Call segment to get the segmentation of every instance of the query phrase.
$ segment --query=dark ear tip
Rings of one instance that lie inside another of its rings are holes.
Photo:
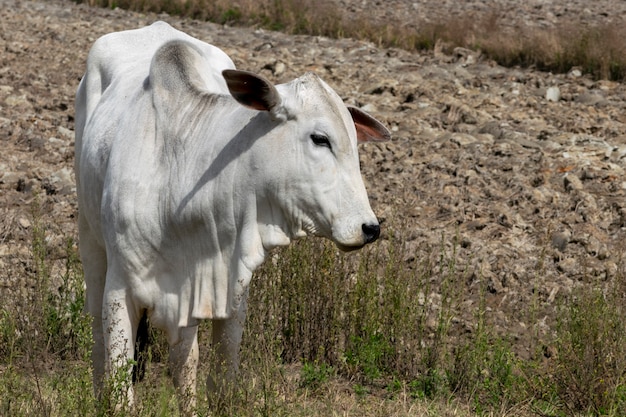
[[[260,75],[251,72],[232,69],[222,70],[222,75],[226,82],[231,95],[241,104],[252,109],[262,111],[269,111],[277,106],[280,102],[279,94],[269,80]]]

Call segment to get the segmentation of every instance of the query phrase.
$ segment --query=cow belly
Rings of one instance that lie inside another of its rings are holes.
[[[189,314],[191,307],[188,299],[177,294],[170,293],[160,295],[158,302],[154,304],[154,308],[149,313],[151,324],[155,327],[166,331],[170,346],[175,344],[180,340],[179,332],[181,328],[196,326],[199,324],[199,320],[194,318]]]

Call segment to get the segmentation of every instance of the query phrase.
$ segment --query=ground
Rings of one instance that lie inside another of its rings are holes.
[[[76,238],[76,202],[73,168],[74,94],[81,77],[90,45],[104,33],[143,26],[159,19],[227,51],[239,68],[260,73],[279,83],[313,70],[335,88],[348,104],[360,106],[386,124],[394,134],[392,142],[361,146],[362,170],[374,210],[384,221],[383,226],[401,235],[406,243],[408,268],[443,248],[468,278],[461,294],[468,313],[460,309],[453,323],[459,331],[472,330],[473,309],[486,282],[488,319],[498,333],[519,341],[516,352],[525,357],[534,351],[529,334],[549,335],[554,329],[554,313],[560,299],[578,287],[603,288],[622,272],[626,233],[626,86],[620,82],[596,81],[575,69],[567,74],[550,74],[527,69],[505,69],[472,51],[457,48],[453,54],[383,49],[366,42],[280,34],[261,30],[226,27],[167,16],[92,8],[61,0],[0,0],[0,264],[0,298],[5,299],[26,290],[34,219],[39,217],[46,226],[50,256],[61,269],[67,238]],[[581,19],[585,25],[605,18],[623,19],[626,12],[624,1],[569,2],[565,1],[473,1],[463,2],[424,0],[383,2],[338,0],[349,16],[371,10],[378,19],[403,17],[408,25],[445,14],[498,13],[505,24],[548,26],[564,19]],[[382,247],[388,241],[383,231]]]

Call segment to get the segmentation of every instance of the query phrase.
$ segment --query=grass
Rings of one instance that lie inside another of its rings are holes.
[[[623,268],[607,291],[575,291],[559,304],[554,338],[546,342],[549,350],[524,361],[515,355],[513,342],[492,332],[485,302],[486,283],[474,312],[475,319],[472,331],[461,334],[451,325],[462,307],[461,298],[468,274],[456,265],[456,239],[443,236],[439,247],[419,247],[420,254],[408,254],[401,235],[390,234],[386,239],[358,254],[343,255],[329,243],[309,238],[274,253],[257,273],[251,287],[250,308],[242,349],[242,369],[238,390],[214,405],[208,404],[200,382],[199,415],[234,416],[301,416],[330,415],[381,416],[445,415],[468,416],[540,415],[547,416],[626,416],[626,337]],[[74,243],[69,239],[65,247],[65,268],[53,275],[46,232],[35,202],[33,212],[29,276],[34,290],[19,300],[2,300],[0,311],[0,415],[16,416],[177,415],[177,407],[173,387],[166,370],[167,347],[159,332],[154,330],[147,380],[137,385],[137,410],[116,412],[94,400],[91,383],[89,319],[82,314],[84,299],[82,275]],[[210,323],[201,328],[201,381],[211,363],[208,338]],[[422,259],[421,263],[402,261],[409,258]]]
[[[331,37],[348,37],[371,41],[382,47],[395,47],[418,51],[439,49],[451,55],[456,47],[470,48],[481,53],[484,57],[505,66],[533,67],[545,71],[564,73],[576,68],[596,79],[624,80],[626,76],[626,27],[615,23],[601,22],[592,26],[573,21],[560,23],[556,27],[543,29],[523,27],[513,29],[501,24],[496,11],[481,16],[454,17],[432,22],[412,22],[411,27],[396,21],[376,21],[367,16],[359,16],[349,19],[345,17],[336,2],[329,0],[99,0],[74,0],[92,5],[113,8],[118,7],[140,11],[164,12],[223,24],[260,27],[295,34],[321,35]]]

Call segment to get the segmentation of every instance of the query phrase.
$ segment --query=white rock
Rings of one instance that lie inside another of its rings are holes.
[[[50,177],[50,181],[61,186],[73,185],[73,172],[71,168],[65,167],[53,173]]]
[[[22,106],[30,106],[30,104],[26,95],[27,94],[22,94],[24,95],[12,95],[6,98],[5,102],[7,106],[11,107]]]
[[[273,73],[275,76],[279,76],[285,73],[286,67],[285,63],[279,61],[275,64],[274,68]]]
[[[362,110],[369,113],[376,113],[377,111],[377,109],[375,105],[371,103],[368,103],[361,107],[361,111]]]
[[[583,185],[581,181],[576,175],[572,174],[566,174],[564,178],[564,185],[566,190],[568,191],[577,190],[581,190],[583,189]]]
[[[549,101],[554,102],[558,102],[560,99],[561,94],[559,88],[555,86],[551,87],[549,87],[546,91],[546,93],[545,98]]]
[[[577,78],[582,76],[582,72],[578,69],[572,69],[569,74],[569,76],[573,78]]]
[[[62,126],[59,126],[57,129],[59,134],[64,137],[72,139],[74,138],[74,132],[71,130]]]
[[[462,133],[457,133],[453,134],[450,140],[454,143],[458,144],[460,146],[466,146],[473,143],[477,142],[476,138],[471,135]]]

